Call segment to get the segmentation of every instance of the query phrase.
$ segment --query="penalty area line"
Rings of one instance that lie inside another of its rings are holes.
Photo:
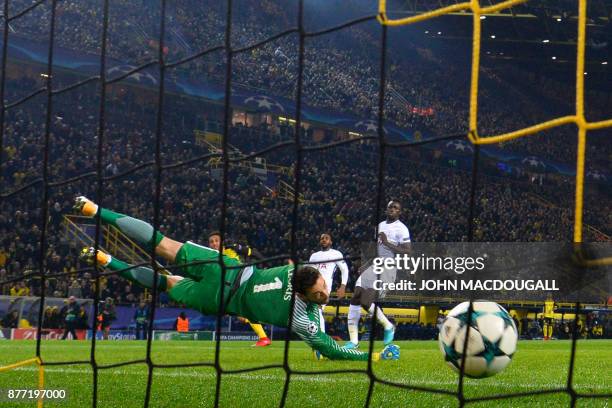
[[[331,375],[326,376],[310,375],[297,375],[293,374],[291,381],[301,382],[322,383],[337,383],[341,382],[354,384],[359,383],[369,383],[368,378],[363,375],[351,375],[347,376]],[[179,368],[169,369],[166,368],[153,371],[153,376],[174,377],[209,378],[213,380],[217,376],[216,372],[211,372],[214,368],[204,368],[205,372],[197,371],[192,369],[184,371],[174,371]],[[558,387],[560,384],[539,384],[529,383],[525,384],[511,383],[503,381],[496,381],[491,384],[482,384],[478,387],[487,386],[498,388],[523,389],[536,389],[540,390]],[[273,380],[284,381],[286,378],[284,374],[280,375],[267,374],[242,373],[238,374],[223,374],[231,378],[236,378],[253,381],[269,381]],[[401,383],[406,385],[425,386],[449,386],[456,387],[457,381],[445,381],[421,379]],[[45,367],[45,373],[78,374],[91,374],[93,370],[87,369],[79,369],[55,367]],[[142,374],[134,370],[110,369],[106,369],[99,371],[102,375],[106,374],[126,376],[141,376]],[[574,385],[576,389],[588,388],[593,390],[609,390],[607,386],[590,384],[587,386]],[[37,367],[26,367],[17,367],[14,371],[37,371]]]

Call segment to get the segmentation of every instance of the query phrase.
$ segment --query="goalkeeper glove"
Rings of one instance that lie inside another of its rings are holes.
[[[233,250],[239,255],[245,258],[250,257],[252,253],[252,249],[248,245],[244,245],[239,243],[233,243],[232,244],[228,244],[225,248],[231,249]]]
[[[328,360],[328,358],[324,356],[321,352],[317,350],[313,350],[314,359],[317,360]]]
[[[379,353],[373,353],[372,357],[373,361],[386,360],[399,360],[400,356],[400,351],[399,346],[393,344],[389,344]]]

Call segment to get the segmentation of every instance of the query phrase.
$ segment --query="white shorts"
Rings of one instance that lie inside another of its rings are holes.
[[[373,265],[370,265],[362,272],[357,281],[355,285],[357,287],[361,287],[364,289],[370,289],[374,288],[374,282],[378,280],[382,281],[384,283],[391,283],[395,282],[397,273],[397,268],[385,268],[381,274],[375,274],[373,270]]]

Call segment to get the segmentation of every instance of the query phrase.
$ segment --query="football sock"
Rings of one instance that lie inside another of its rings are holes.
[[[359,321],[361,314],[361,306],[351,304],[349,307],[347,322],[348,326],[349,338],[350,342],[357,345],[359,341],[358,336],[358,327]]]
[[[252,329],[257,335],[259,338],[260,339],[266,338],[267,336],[261,324],[257,324],[251,323],[249,322],[250,325]]]
[[[153,288],[154,271],[150,268],[140,266],[120,272],[119,275],[146,288],[151,289]],[[97,258],[98,263],[112,270],[121,270],[131,266],[129,264],[114,258],[110,255],[99,252],[98,251]],[[157,288],[164,292],[167,288],[167,279],[166,275],[158,274]],[[101,254],[105,256],[100,256]]]
[[[385,315],[382,310],[383,309],[379,307],[377,308],[376,309],[376,317],[378,321],[383,327],[386,330],[390,329],[394,326],[392,324]],[[370,314],[374,313],[375,306],[376,305],[372,304],[369,309]]]

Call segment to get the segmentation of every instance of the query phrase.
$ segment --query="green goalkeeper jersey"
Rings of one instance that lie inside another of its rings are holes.
[[[225,280],[221,282],[222,269],[218,263],[219,257],[218,251],[188,241],[180,249],[176,258],[176,263],[183,266],[179,273],[187,277],[177,283],[169,292],[171,298],[178,302],[195,309],[206,315],[216,315],[219,311],[219,305],[222,300],[226,304],[225,312],[247,318],[253,322],[267,323],[282,327],[288,327],[292,289],[291,284],[294,267],[290,265],[265,269],[258,269],[254,267],[243,267],[240,262],[227,256],[222,256],[226,269]],[[304,301],[296,296],[292,325],[291,329],[313,348],[330,359],[368,360],[368,354],[339,346],[331,337],[320,331],[320,321],[318,305]]]
[[[292,290],[291,279],[294,268],[292,264],[268,269],[245,268],[241,278],[241,284],[227,305],[227,312],[248,318],[252,322],[268,323],[281,327],[288,327]],[[300,336],[308,345],[317,350],[330,359],[368,360],[368,353],[342,347],[329,336],[320,330],[320,324],[319,305],[312,303],[306,302],[296,296],[292,325],[292,330]]]

